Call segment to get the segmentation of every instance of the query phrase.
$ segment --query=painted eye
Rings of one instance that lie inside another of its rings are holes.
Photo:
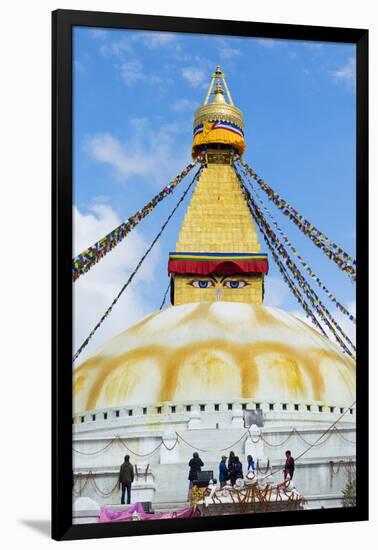
[[[195,280],[191,282],[191,285],[196,288],[206,289],[211,287],[215,285],[214,284],[212,281],[204,280]]]
[[[235,289],[243,288],[247,283],[244,281],[240,280],[241,281],[227,281],[223,284],[228,288]]]

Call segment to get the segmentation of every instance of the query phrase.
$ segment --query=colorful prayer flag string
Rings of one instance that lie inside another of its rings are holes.
[[[347,316],[349,320],[356,324],[356,318],[348,311],[346,307],[341,304],[329,290],[320,279],[313,271],[309,265],[300,255],[294,246],[289,240],[278,224],[273,217],[271,213],[266,206],[255,188],[250,180],[246,180],[249,184],[255,196],[256,196],[265,212],[266,212],[272,221],[273,224],[282,237],[284,241],[290,248],[292,252],[298,259],[302,266],[304,267],[311,277],[326,294],[329,298],[343,314]],[[246,175],[245,171],[242,172]]]
[[[275,250],[270,239],[263,226],[259,217],[255,213],[250,198],[250,194],[240,177],[236,169],[235,171],[239,180],[240,185],[253,219],[255,220],[272,255],[284,280],[287,284],[298,302],[304,310],[307,317],[310,317],[312,321],[318,328],[325,337],[327,337],[326,333],[311,309],[302,296],[300,291],[290,277]]]
[[[235,170],[241,187],[254,218],[257,222],[261,231],[264,231],[264,239],[269,241],[269,247],[272,251],[271,244],[275,247],[277,251],[282,257],[284,261],[296,280],[299,286],[303,291],[322,320],[335,337],[340,346],[354,359],[354,356],[339,334],[349,343],[354,350],[356,349],[351,341],[338,324],[310,286],[288,254],[285,248],[279,240],[265,219],[261,211],[256,204],[247,188],[246,188],[238,171]],[[286,282],[289,277],[286,273],[284,277]],[[327,336],[323,329],[322,333]],[[307,314],[307,307],[304,308]],[[319,326],[317,320],[316,321],[317,326]]]
[[[313,243],[325,253],[339,268],[350,276],[354,282],[356,278],[356,261],[338,245],[334,243],[323,233],[307,220],[295,209],[261,179],[247,163],[242,159],[238,157],[235,159],[246,169],[248,173],[258,184],[261,188],[274,203],[298,228],[302,233],[311,239]]]
[[[247,200],[247,203],[249,206],[252,216],[256,221],[267,245],[270,250],[279,270],[285,282],[288,284],[289,288],[298,302],[304,310],[307,317],[310,317],[313,323],[321,332],[326,338],[328,336],[311,309],[298,288],[290,277],[288,273],[274,249],[274,248],[270,240],[258,218],[255,214],[252,207]]]
[[[201,165],[199,169],[175,206],[160,229],[158,233],[144,254],[140,259],[137,265],[110,305],[104,313],[98,322],[81,345],[73,356],[73,361],[75,361],[100,327],[111,312],[123,293],[132,281],[145,259],[151,251],[176,211],[185,198],[192,186],[198,179],[205,165]]]
[[[303,290],[321,318],[335,337],[338,342],[342,345],[343,349],[347,350],[348,348],[340,337],[339,334],[352,348],[355,352],[356,349],[353,343],[333,317],[327,308],[322,302],[303,276],[300,271],[292,260],[287,252],[267,223],[261,212],[255,203],[254,204],[256,215],[259,216],[273,244],[281,255],[300,286]],[[348,349],[348,353],[353,356],[349,351]]]
[[[111,232],[78,255],[72,261],[72,279],[74,283],[82,274],[87,272],[105,256],[109,252],[114,249],[139,222],[147,216],[155,207],[159,202],[172,193],[185,176],[190,172],[197,163],[196,160],[187,166],[183,171],[156,195],[139,211],[130,217]]]

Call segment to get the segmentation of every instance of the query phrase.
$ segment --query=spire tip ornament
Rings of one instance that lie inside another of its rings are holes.
[[[223,73],[219,64],[212,75],[210,85],[204,103],[195,113],[193,132],[192,157],[196,158],[206,150],[213,149],[226,149],[230,155],[233,151],[242,156],[246,146],[244,139],[244,121],[242,112],[236,107],[235,107]],[[213,95],[213,101],[209,102],[212,95]]]

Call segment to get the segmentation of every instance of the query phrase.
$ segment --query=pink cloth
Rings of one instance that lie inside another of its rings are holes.
[[[197,517],[201,515],[200,510],[192,508],[187,508],[171,512],[155,514],[145,513],[142,504],[139,502],[129,506],[123,510],[115,510],[102,505],[99,520],[100,523],[106,522],[123,521],[133,521],[133,512],[137,512],[141,520],[168,519]]]

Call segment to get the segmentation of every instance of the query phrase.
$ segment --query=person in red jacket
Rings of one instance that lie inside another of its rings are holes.
[[[295,464],[294,459],[291,455],[291,451],[287,450],[285,454],[286,456],[286,460],[284,470],[284,480],[286,480],[288,475],[290,476],[290,479],[293,479],[293,476],[295,468]]]

